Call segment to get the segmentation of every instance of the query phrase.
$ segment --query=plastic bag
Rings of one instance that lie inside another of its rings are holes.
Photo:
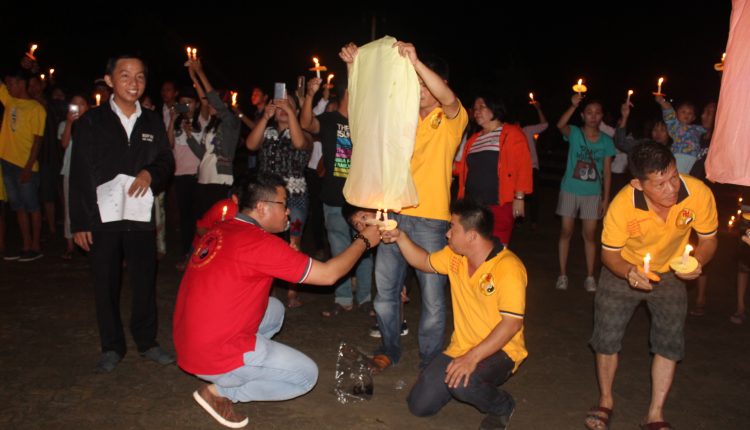
[[[373,392],[373,381],[370,370],[370,359],[355,348],[351,346],[342,340],[338,350],[335,377],[336,381],[336,385],[334,390],[338,401],[343,404],[347,404],[371,399]]]

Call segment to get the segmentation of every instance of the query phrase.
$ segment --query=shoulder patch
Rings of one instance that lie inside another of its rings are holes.
[[[196,268],[200,268],[205,266],[210,263],[222,247],[223,239],[223,235],[220,229],[215,229],[208,232],[200,241],[197,248],[191,256],[189,266]]]

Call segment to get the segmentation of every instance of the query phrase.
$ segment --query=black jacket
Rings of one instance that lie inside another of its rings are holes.
[[[151,190],[155,195],[164,190],[175,169],[174,158],[169,146],[165,129],[161,116],[157,113],[144,108],[136,122],[129,140],[119,118],[107,101],[99,107],[91,109],[78,120],[73,135],[73,145],[71,159],[70,188],[69,199],[71,226],[71,232],[92,231],[104,231],[153,230],[155,227],[153,215],[150,222],[124,221],[102,223],[97,204],[96,187],[111,180],[120,173],[135,177],[142,170],[147,170],[152,177]]]

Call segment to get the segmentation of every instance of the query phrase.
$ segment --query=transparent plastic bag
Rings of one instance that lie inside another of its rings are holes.
[[[337,357],[335,377],[336,381],[336,385],[334,390],[338,401],[343,404],[347,404],[371,399],[373,392],[373,381],[370,369],[370,359],[355,348],[351,346],[345,341],[341,341],[338,351]]]

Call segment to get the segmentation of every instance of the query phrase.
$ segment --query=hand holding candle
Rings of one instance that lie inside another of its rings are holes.
[[[694,272],[698,269],[700,265],[696,258],[689,255],[693,251],[693,247],[689,244],[687,244],[681,257],[673,259],[670,263],[670,267],[679,275],[686,274],[690,274]]]
[[[321,66],[317,57],[313,57],[313,59],[314,67],[309,69],[311,71],[316,71],[316,77],[319,78],[321,77],[320,71],[327,71],[327,67],[323,66]]]
[[[37,44],[32,44],[29,50],[26,54],[27,57],[34,61],[36,61],[36,59],[34,55],[35,50],[39,49]]]
[[[629,106],[631,97],[634,92],[633,90],[628,90],[627,95],[626,102]]]

